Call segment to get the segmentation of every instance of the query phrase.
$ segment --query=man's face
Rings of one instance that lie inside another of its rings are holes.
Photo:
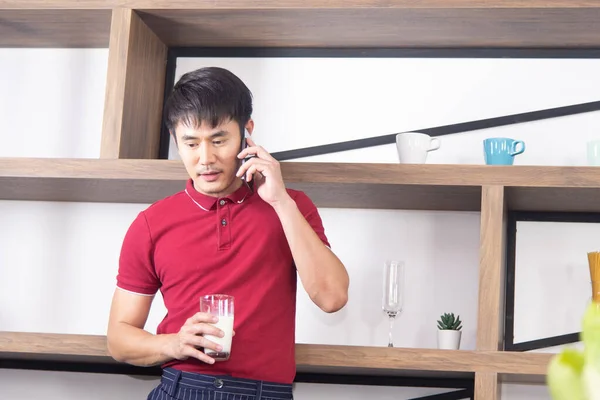
[[[203,122],[199,128],[180,124],[176,127],[175,132],[178,148],[178,152],[190,177],[193,179],[196,190],[206,195],[218,197],[227,195],[235,191],[241,184],[241,180],[236,175],[240,162],[237,156],[241,150],[240,145],[241,138],[239,124],[232,120],[213,128]],[[247,126],[251,133],[252,125],[251,120]]]

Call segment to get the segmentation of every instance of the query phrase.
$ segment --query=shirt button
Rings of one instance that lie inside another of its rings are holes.
[[[225,200],[220,200],[220,204],[221,206],[225,205]]]
[[[216,378],[218,379],[215,379],[213,383],[215,387],[220,389],[221,388],[225,385],[224,384],[223,380]]]
[[[221,224],[222,222],[223,227],[224,226],[227,224],[226,219],[222,219]]]

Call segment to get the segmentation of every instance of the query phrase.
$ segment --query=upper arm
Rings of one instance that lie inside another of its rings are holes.
[[[316,206],[313,202],[305,193],[299,191],[294,194],[294,200],[297,206],[301,213],[307,221],[317,235],[325,245],[329,248],[331,247],[327,237],[325,231],[320,215]]]
[[[126,291],[119,288],[116,288],[113,296],[110,313],[109,322],[109,331],[115,324],[124,323],[143,329],[148,317],[151,306],[154,296],[142,295]]]

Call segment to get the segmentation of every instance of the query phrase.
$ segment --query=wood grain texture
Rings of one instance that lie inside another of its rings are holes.
[[[158,150],[160,138],[164,83],[166,67],[167,48],[131,9],[119,9],[113,11],[110,42],[101,149],[101,158],[153,159],[158,157]]]
[[[507,185],[508,203],[522,210],[542,207],[564,211],[579,211],[584,206],[587,211],[600,211],[600,202],[595,201],[600,190],[600,169],[592,167],[497,167],[481,165],[425,165],[284,162],[280,164],[287,187],[305,191],[319,207],[473,211],[479,211],[481,206],[481,188],[486,185]],[[179,160],[107,159],[0,158],[0,199],[14,200],[86,201],[101,202],[150,203],[182,190],[188,176]]]
[[[159,8],[181,8],[185,9],[228,8],[337,8],[468,8],[487,8],[491,9],[502,8],[592,8],[600,6],[597,0],[423,0],[419,1],[411,0],[171,0],[15,0],[0,0],[0,9],[63,9],[67,8],[82,9],[90,8],[99,9],[108,9],[118,7],[138,9]]]
[[[296,344],[296,363],[298,372],[343,373],[377,375],[440,376],[469,377],[476,373],[499,373],[513,375],[544,376],[551,354],[537,353],[425,349],[305,344]],[[16,332],[0,332],[0,358],[60,360],[82,360],[102,362],[113,362],[107,352],[105,336],[38,333]]]
[[[596,212],[600,211],[600,189],[596,188],[574,187],[567,188],[551,187],[506,187],[505,192],[507,199],[509,209],[522,211],[553,212]]]
[[[497,373],[482,373],[480,372],[475,374],[474,391],[474,400],[497,400],[501,399],[501,395],[500,386],[498,383],[499,379]]]
[[[108,48],[111,16],[111,10],[75,10],[0,10],[0,46],[9,48],[32,47],[48,48],[52,47],[67,48]]]
[[[479,1],[457,0],[449,1],[433,0],[418,2],[408,0],[388,1],[310,1],[290,0],[279,2],[275,0],[200,1],[134,0],[110,0],[105,2],[97,0],[72,1],[26,0],[2,0],[0,8],[10,9],[12,19],[21,21],[21,29],[4,38],[7,43],[35,46],[39,43],[58,42],[60,37],[67,38],[64,29],[76,34],[76,29],[59,27],[53,23],[65,9],[88,10],[93,19],[100,18],[94,15],[116,7],[137,10],[146,22],[168,46],[221,46],[358,47],[572,47],[570,48],[600,46],[600,4],[592,1],[578,1],[570,3],[563,1]],[[37,7],[44,11],[37,20],[30,22],[26,13]],[[45,37],[26,33],[44,26]],[[92,44],[82,40],[83,45]]]
[[[476,350],[498,350],[502,348],[502,337],[503,327],[502,322],[503,308],[503,285],[505,273],[505,262],[507,210],[503,187],[485,185],[482,190],[480,234],[480,256],[477,337]]]
[[[46,355],[56,357],[56,359],[69,359],[69,357],[84,357],[90,360],[110,357],[107,352],[106,341],[106,336],[94,335],[60,334],[46,333],[24,332],[12,332],[0,331],[0,357],[6,358],[12,356],[20,358],[28,358]]]
[[[140,15],[168,46],[257,47],[394,47],[426,48],[431,47],[491,47],[495,48],[518,47],[578,47],[599,46],[600,40],[600,8],[558,9],[545,8],[543,12],[537,9],[475,8],[395,8],[375,7],[371,8],[316,8],[216,9],[186,10],[164,9],[140,9]]]

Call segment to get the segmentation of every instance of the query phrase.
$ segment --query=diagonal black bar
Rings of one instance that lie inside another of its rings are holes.
[[[454,389],[472,389],[474,385],[473,378],[460,378],[422,377],[400,376],[373,375],[335,374],[311,373],[307,373],[297,372],[295,382],[302,383],[322,383],[346,385],[386,386],[411,387],[449,388]]]
[[[515,351],[522,352],[546,348],[568,344],[575,343],[580,341],[580,333],[572,333],[556,336],[543,338],[525,342],[513,343],[504,350],[508,351]]]
[[[419,132],[427,134],[431,136],[439,136],[490,128],[535,121],[546,119],[572,115],[600,110],[600,101],[591,102],[534,111],[484,119],[461,123],[422,129],[411,130],[411,132]],[[333,153],[383,145],[395,143],[395,136],[400,132],[396,133],[373,137],[297,149],[272,153],[273,157],[281,161],[286,160]]]
[[[121,374],[143,376],[161,376],[162,370],[158,367],[139,367],[121,363],[87,362],[47,360],[21,359],[10,359],[0,359],[0,369],[16,369],[35,370],[50,371],[73,372],[101,373],[104,374]]]
[[[464,389],[472,390],[474,384],[472,378],[413,377],[407,376],[348,375],[341,374],[307,373],[298,372],[295,378],[295,382],[302,383],[315,383],[374,386],[426,387]],[[107,374],[119,374],[160,377],[162,373],[161,367],[138,367],[123,363],[103,362],[69,361],[22,359],[0,359],[0,369],[17,369],[51,371],[96,373]]]
[[[471,399],[473,396],[473,390],[467,389],[463,389],[465,390],[460,390],[456,391],[443,393],[415,398],[412,398],[408,400],[458,400]]]
[[[590,59],[600,58],[600,49],[596,48],[485,48],[388,48],[335,48],[327,48],[305,47],[301,48],[279,47],[173,47],[172,49],[176,57],[188,58],[193,57],[243,58],[262,57],[279,57],[292,58],[296,57],[317,58],[358,58],[362,57],[383,58],[512,58],[535,59],[539,58],[548,59]]]

